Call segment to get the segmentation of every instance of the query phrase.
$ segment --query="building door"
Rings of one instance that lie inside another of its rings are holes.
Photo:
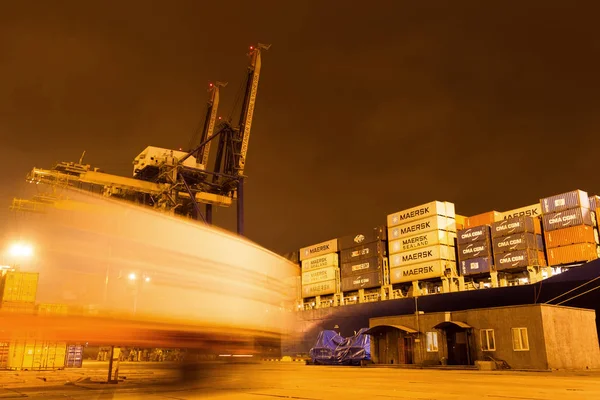
[[[467,342],[467,334],[465,330],[450,330],[450,329],[446,331],[447,344],[448,352],[448,365],[469,365],[468,349]]]
[[[404,344],[403,349],[404,347],[404,356],[405,364],[413,364],[413,339],[414,338],[405,336],[406,337],[403,337]]]
[[[378,338],[377,344],[378,350],[378,360],[380,364],[386,364],[388,363],[387,356],[387,335],[383,335]]]

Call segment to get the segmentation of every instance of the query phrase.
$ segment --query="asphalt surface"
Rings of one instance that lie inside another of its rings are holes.
[[[184,385],[173,381],[177,371],[176,366],[168,364],[122,364],[120,371],[124,379],[117,384],[100,383],[106,379],[105,363],[89,363],[84,369],[50,372],[0,372],[0,399],[39,399],[132,400],[137,399],[160,400],[223,399],[296,399],[300,400],[407,399],[415,400],[438,399],[539,400],[600,399],[600,372],[496,372],[429,370],[312,366],[295,363],[268,363],[244,365],[213,365],[205,368],[203,378]]]

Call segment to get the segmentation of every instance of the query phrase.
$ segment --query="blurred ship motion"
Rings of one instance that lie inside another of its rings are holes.
[[[65,187],[60,196],[37,213],[17,213],[18,234],[36,244],[35,262],[27,268],[40,274],[37,298],[46,303],[68,304],[69,314],[64,316],[9,314],[4,313],[0,341],[25,335],[30,339],[56,340],[104,345],[195,349],[205,354],[239,356],[265,356],[278,353],[282,336],[289,332],[294,289],[288,286],[297,272],[295,266],[285,259],[245,239],[190,219],[156,212],[150,208]]]

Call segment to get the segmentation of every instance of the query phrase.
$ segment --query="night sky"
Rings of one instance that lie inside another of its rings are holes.
[[[187,147],[205,112],[208,83],[215,80],[230,82],[222,91],[221,116],[228,117],[246,69],[248,46],[259,42],[273,44],[265,54],[246,168],[246,236],[270,249],[283,252],[385,223],[386,214],[433,200],[453,201],[462,216],[493,210],[503,211],[537,202],[539,198],[578,188],[600,194],[600,31],[598,2],[556,1],[354,1],[37,1],[2,2],[0,17],[0,151],[2,161],[0,223],[13,221],[7,211],[11,198],[26,194],[24,177],[33,166],[48,168],[58,161],[77,161],[84,149],[87,153],[85,161],[110,173],[131,176],[133,158],[148,145],[172,148]],[[234,231],[235,210],[218,209],[214,222]]]

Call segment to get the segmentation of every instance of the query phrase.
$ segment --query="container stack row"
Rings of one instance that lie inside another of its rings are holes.
[[[494,259],[494,264],[497,271],[521,271],[533,266],[539,267],[543,267],[547,266],[544,251],[544,247],[540,219],[528,216],[517,216],[496,222],[491,225],[491,235],[493,247]]]
[[[549,265],[556,266],[590,261],[599,257],[598,244],[598,237],[596,213],[590,209],[597,205],[597,200],[594,195],[591,202],[587,192],[577,190],[541,199],[541,205],[543,216],[543,226],[545,233],[546,251]]]
[[[386,285],[389,280],[384,265],[387,264],[387,232],[385,226],[381,226],[372,229],[343,237],[339,239],[341,266],[341,292],[345,293],[352,292],[362,289],[373,289]]]
[[[454,203],[435,201],[391,214],[387,216],[389,249],[390,283],[394,284],[407,283],[419,281],[437,281],[444,277],[456,275],[456,253],[455,249],[456,227]]]
[[[334,239],[320,243],[300,249],[301,273],[301,291],[303,299],[326,295],[334,294],[339,292],[340,278],[338,244],[338,239]]]
[[[495,271],[491,237],[489,224],[482,224],[484,225],[475,226],[462,229],[457,232],[457,238],[458,256],[460,264],[460,272],[462,276],[469,277],[480,277],[489,273]]]

